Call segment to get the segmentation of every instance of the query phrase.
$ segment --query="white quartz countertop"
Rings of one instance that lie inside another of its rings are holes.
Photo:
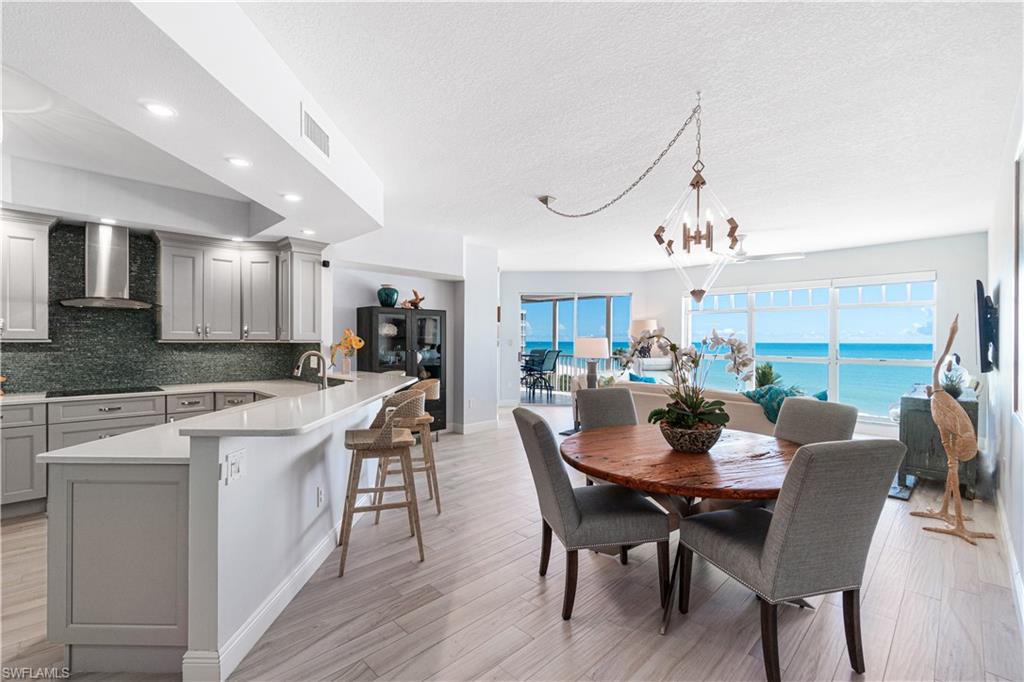
[[[252,391],[276,397],[188,419],[147,428],[96,441],[56,450],[39,455],[37,460],[50,464],[86,463],[91,464],[111,463],[188,464],[191,437],[211,437],[250,436],[276,437],[298,435],[312,431],[340,416],[364,406],[415,382],[414,377],[358,372],[352,382],[320,391],[314,383],[288,380],[220,383],[173,386],[173,394],[225,391]]]
[[[299,395],[316,389],[317,384],[289,379],[276,380],[242,381],[211,383],[160,385],[159,391],[116,393],[105,393],[97,395],[64,396],[47,398],[45,392],[12,393],[0,396],[0,407],[9,405],[63,402],[81,400],[126,398],[159,395],[174,395],[216,392],[253,392],[277,397]],[[354,375],[345,375],[328,373],[328,378],[353,382],[358,380],[358,372]]]

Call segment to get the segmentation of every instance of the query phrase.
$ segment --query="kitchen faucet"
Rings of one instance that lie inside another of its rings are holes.
[[[316,357],[319,361],[320,390],[324,390],[328,388],[327,377],[327,362],[325,356],[318,351],[310,350],[302,354],[298,360],[293,371],[293,376],[300,377],[306,359],[310,357]]]

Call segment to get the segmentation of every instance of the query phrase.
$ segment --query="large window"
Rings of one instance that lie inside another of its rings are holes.
[[[582,294],[524,294],[521,298],[522,320],[522,351],[527,354],[534,349],[557,349],[561,351],[559,362],[563,369],[570,365],[583,367],[582,363],[574,360],[574,338],[579,337],[604,337],[608,339],[611,352],[628,350],[631,315],[631,294]],[[613,363],[606,362],[601,364],[609,368]]]
[[[857,406],[862,414],[875,417],[887,417],[890,407],[916,383],[928,383],[935,350],[934,325],[936,286],[933,272],[891,277],[837,280],[726,291],[707,296],[702,304],[689,304],[689,336],[696,344],[714,328],[723,334],[733,332],[750,343],[758,364],[770,361],[786,386],[796,386],[809,395],[826,389],[830,398]],[[715,388],[737,388],[737,380],[720,369],[709,382]]]

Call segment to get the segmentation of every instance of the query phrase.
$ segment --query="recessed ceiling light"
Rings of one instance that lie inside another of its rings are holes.
[[[282,195],[285,200],[291,202],[298,202],[302,200],[302,198],[300,195],[293,193],[286,193]]]
[[[235,237],[231,237],[231,241],[236,242],[242,242],[244,238],[236,236]]]
[[[112,225],[116,224],[116,220],[112,218],[102,218],[101,217],[100,222],[107,225]]]
[[[252,166],[252,162],[246,159],[239,157],[231,156],[227,156],[226,161],[231,165],[242,168],[247,168]]]
[[[301,230],[302,234],[309,235],[313,235],[317,233],[313,230],[308,229],[305,229]]]
[[[150,100],[140,100],[140,104],[151,114],[160,118],[172,118],[177,116],[177,111],[171,106],[158,102]]]

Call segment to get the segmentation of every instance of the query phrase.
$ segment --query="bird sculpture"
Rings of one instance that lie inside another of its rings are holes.
[[[402,301],[400,305],[402,308],[409,309],[420,309],[422,303],[425,299],[425,297],[419,294],[418,290],[412,289],[413,297]]]
[[[957,536],[974,545],[976,539],[994,539],[994,534],[967,530],[964,521],[972,519],[964,516],[959,485],[959,462],[972,460],[977,454],[978,446],[975,431],[968,415],[958,401],[942,388],[940,380],[940,369],[944,358],[948,356],[958,330],[958,315],[951,325],[945,349],[933,370],[933,382],[931,388],[931,414],[939,432],[941,442],[946,452],[948,469],[942,505],[939,510],[913,511],[910,515],[943,520],[949,527],[925,527],[923,530]],[[955,512],[950,513],[951,500]]]

